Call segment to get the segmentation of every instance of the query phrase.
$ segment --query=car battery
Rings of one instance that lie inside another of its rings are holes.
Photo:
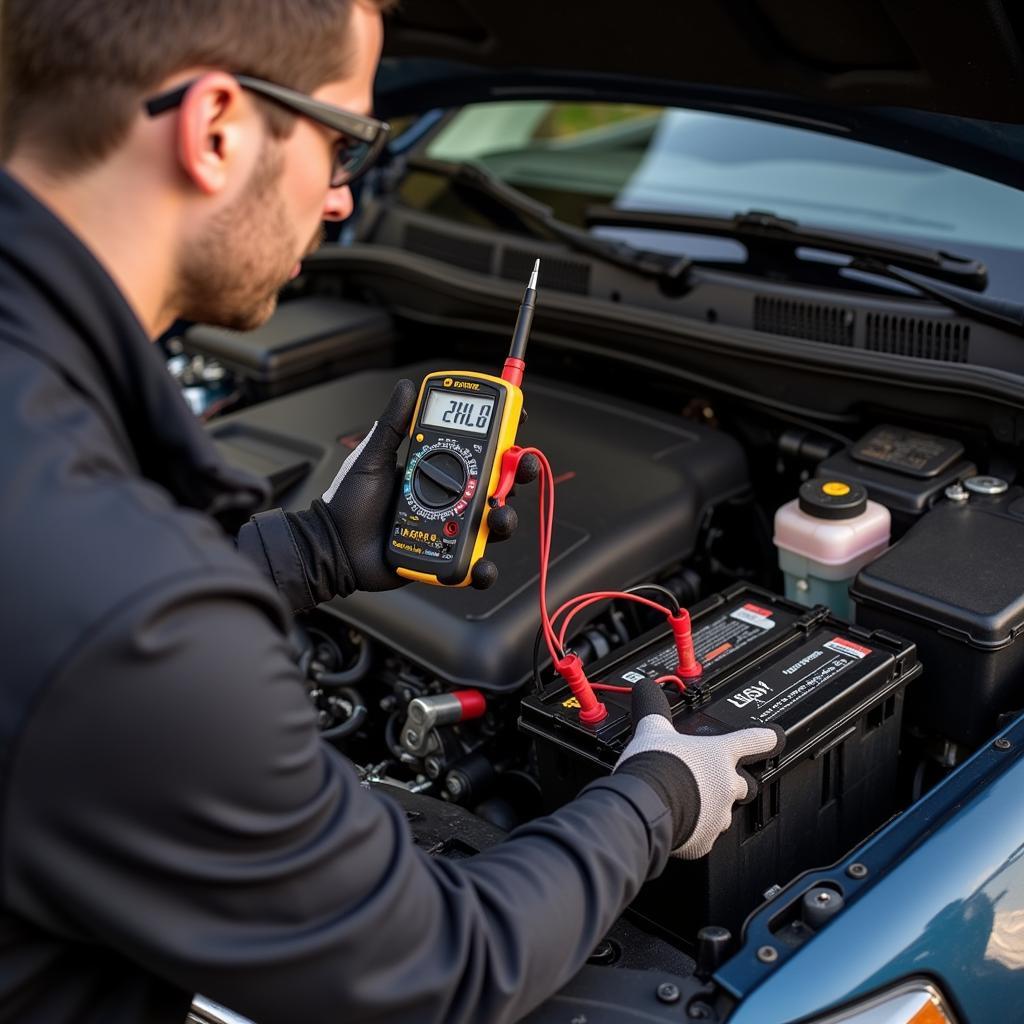
[[[788,739],[782,754],[749,769],[760,784],[756,800],[738,809],[730,829],[718,840],[709,855],[696,861],[671,860],[662,876],[646,885],[631,910],[683,941],[707,923],[736,930],[769,890],[804,870],[831,862],[894,813],[900,724],[905,686],[920,674],[914,645],[883,631],[868,631],[838,620],[824,607],[811,609],[743,583],[705,601],[691,610],[695,652],[705,671],[682,695],[667,688],[676,729],[686,734],[711,735],[769,723],[781,725]],[[552,808],[571,800],[585,784],[610,771],[633,733],[629,693],[599,692],[610,714],[594,728],[579,723],[576,701],[560,679],[522,702],[520,726],[535,739],[541,787]],[[670,631],[661,626],[587,669],[591,680],[626,686],[673,671],[678,656]]]

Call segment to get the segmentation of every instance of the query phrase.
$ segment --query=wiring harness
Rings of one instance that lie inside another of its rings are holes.
[[[564,603],[550,616],[547,604],[547,582],[554,517],[554,478],[551,466],[543,452],[533,447],[512,446],[504,453],[497,487],[489,502],[492,508],[503,506],[514,483],[520,463],[524,457],[531,456],[539,462],[539,513],[540,568],[539,595],[541,631],[555,669],[564,680],[579,704],[579,720],[594,727],[607,717],[608,709],[598,698],[595,691],[630,693],[630,687],[592,681],[588,678],[580,657],[565,646],[571,621],[583,610],[599,602],[617,600],[631,601],[655,610],[665,615],[673,634],[678,656],[678,664],[673,674],[658,676],[655,682],[674,685],[681,693],[685,692],[687,683],[700,677],[703,669],[695,655],[689,614],[669,591],[654,584],[646,584],[623,591],[599,591],[575,596]],[[668,608],[638,593],[642,590],[658,590],[670,597],[672,607]]]

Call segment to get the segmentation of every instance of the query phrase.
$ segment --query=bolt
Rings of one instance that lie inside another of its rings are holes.
[[[587,1024],[587,1017],[583,1014],[577,1014],[571,1018],[570,1024]]]
[[[777,960],[779,955],[777,949],[773,946],[769,945],[765,945],[758,948],[756,955],[758,960],[766,964],[773,963]]]
[[[450,774],[446,779],[445,784],[446,790],[453,798],[458,799],[464,794],[464,784],[459,776]]]
[[[828,905],[832,899],[831,893],[824,891],[819,891],[814,898],[816,903],[822,906]]]
[[[796,583],[796,589],[802,593],[808,592],[810,588],[809,582],[805,579],[798,579]]]
[[[856,879],[862,879],[868,876],[868,870],[867,866],[859,862],[854,862],[849,865],[846,870],[846,874],[851,878]]]
[[[993,745],[994,749],[1001,751],[1005,751],[1010,749],[1012,745],[1010,741],[1004,737],[1001,737],[994,741]]]
[[[656,992],[658,1000],[663,1003],[670,1004],[677,1002],[681,997],[680,989],[674,983],[666,982],[658,985]]]
[[[405,734],[405,741],[410,745],[414,746],[418,744],[420,738],[418,732],[412,729],[408,729]]]
[[[1008,482],[998,477],[990,476],[975,476],[964,481],[964,485],[968,491],[982,495],[991,496],[1002,494],[1008,489]]]
[[[435,756],[428,756],[424,762],[424,768],[426,773],[430,778],[434,779],[438,778],[443,770],[444,766],[441,760]]]
[[[958,481],[948,486],[945,490],[945,495],[948,500],[955,503],[962,503],[968,501],[970,497],[969,491]]]
[[[704,1002],[697,1001],[693,1003],[688,1007],[687,1014],[690,1019],[699,1020],[711,1020],[714,1016],[710,1007]]]
[[[615,962],[619,957],[619,948],[615,943],[608,939],[603,939],[595,948],[588,959],[588,963],[594,965],[606,966]]]

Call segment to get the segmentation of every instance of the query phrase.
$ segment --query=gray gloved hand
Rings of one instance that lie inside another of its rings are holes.
[[[678,733],[672,724],[669,702],[661,687],[645,679],[634,686],[632,695],[635,732],[613,770],[617,773],[632,774],[645,780],[660,794],[672,813],[674,825],[673,855],[688,859],[696,859],[707,855],[718,837],[730,827],[734,803],[747,803],[756,796],[757,784],[740,766],[776,755],[784,748],[785,736],[778,726],[749,728],[714,736],[691,736]]]

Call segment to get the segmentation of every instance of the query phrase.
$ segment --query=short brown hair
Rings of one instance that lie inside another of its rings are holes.
[[[307,93],[344,75],[348,56],[342,43],[353,3],[368,0],[2,0],[0,31],[0,157],[6,160],[18,145],[29,144],[55,173],[79,170],[102,159],[123,141],[143,97],[176,72],[193,66],[210,66],[269,80]],[[270,121],[277,135],[287,135],[295,119],[275,108]],[[390,0],[369,0],[377,8],[388,8]]]

